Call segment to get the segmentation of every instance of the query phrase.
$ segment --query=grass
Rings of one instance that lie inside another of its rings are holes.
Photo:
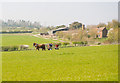
[[[60,50],[44,51],[34,51],[36,50],[28,51],[20,51],[6,52],[2,52],[2,80],[5,81],[64,81],[62,80],[67,81],[118,81],[118,46],[116,45],[107,45],[105,46],[99,46],[83,47],[79,47],[61,48]],[[19,36],[19,38],[13,36],[13,38],[11,37],[13,40],[22,40],[27,41],[29,42],[25,44],[29,44],[34,41],[31,38],[35,38],[30,36],[30,38],[27,35],[25,38],[28,38],[27,40],[26,40],[22,39],[22,36]],[[24,41],[17,41],[19,42],[14,44],[20,44]],[[8,40],[8,41],[12,41],[12,40]],[[29,38],[31,41],[28,40]],[[13,39],[16,38],[18,39]],[[38,40],[41,41],[43,40]],[[15,43],[10,43],[13,44]]]
[[[48,43],[55,42],[53,40],[40,38],[32,36],[33,35],[23,35],[25,34],[21,35],[19,34],[15,35],[6,34],[2,35],[2,46],[8,46],[21,45],[30,45],[30,48],[34,47],[32,46],[34,42],[35,42],[39,44],[42,43],[40,44],[44,43]],[[1,40],[1,39],[0,38],[0,40]]]
[[[98,38],[94,40],[98,40],[98,42],[102,42],[101,43],[107,40],[109,38]]]

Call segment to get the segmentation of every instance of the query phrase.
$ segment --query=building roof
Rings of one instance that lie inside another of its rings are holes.
[[[64,27],[62,28],[55,29],[57,30],[68,29],[68,27]]]
[[[101,31],[107,27],[101,27],[99,28],[94,28],[97,30]]]

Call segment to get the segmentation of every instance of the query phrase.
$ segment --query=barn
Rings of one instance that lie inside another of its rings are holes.
[[[59,31],[66,31],[70,29],[67,27],[63,27],[65,28],[59,28],[48,33],[53,34],[54,34]]]

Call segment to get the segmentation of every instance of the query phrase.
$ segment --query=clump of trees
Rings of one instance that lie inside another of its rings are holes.
[[[83,30],[79,30],[75,35],[73,32],[71,39],[71,41],[87,41],[88,39],[88,35],[86,30],[82,31]]]
[[[61,26],[56,26],[56,29],[66,27],[65,25],[59,25]]]
[[[111,43],[119,43],[120,39],[120,33],[117,32],[120,31],[120,28],[116,28],[114,29],[109,31],[108,36],[108,40],[107,38],[106,42]]]
[[[104,23],[100,23],[96,26],[99,27],[106,27],[106,24]]]
[[[60,31],[58,31],[57,33],[56,31],[56,36],[60,37],[58,38],[63,38],[64,36],[64,32]]]
[[[41,24],[40,23],[35,21],[36,22],[32,22],[23,20],[14,21],[16,20],[10,20],[10,19],[6,21],[1,20],[0,22],[2,23],[2,27],[4,28],[9,27],[14,27],[12,28],[19,27],[23,27],[36,28],[41,28]]]
[[[71,23],[73,24],[69,24],[69,28],[72,29],[77,29],[82,28],[82,23],[76,22]]]
[[[108,35],[108,39],[104,42],[111,43],[119,43],[120,39],[120,33],[118,33],[120,30],[120,26],[119,28],[120,24],[117,20],[112,20],[112,22],[108,22],[108,24],[106,26],[109,31],[107,37]]]
[[[106,26],[106,27],[109,31],[111,28],[115,28],[114,29],[119,27],[120,26],[120,22],[119,24],[118,20],[111,20],[113,21],[109,22],[108,23]]]

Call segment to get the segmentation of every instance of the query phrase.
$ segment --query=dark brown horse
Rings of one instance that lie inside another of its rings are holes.
[[[42,50],[47,50],[45,48],[45,44],[41,44],[33,43],[33,47],[34,45],[39,52],[39,48],[42,48]]]

